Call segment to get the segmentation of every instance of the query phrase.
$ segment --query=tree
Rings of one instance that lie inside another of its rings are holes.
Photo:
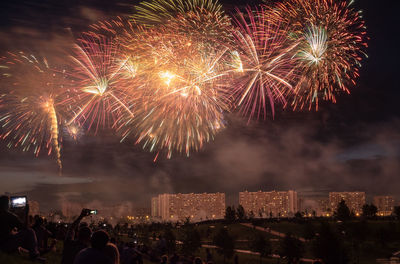
[[[366,239],[367,238],[367,234],[369,234],[368,226],[364,218],[362,221],[352,222],[346,224],[346,228],[347,230],[346,235],[349,237],[345,240],[347,241],[351,241],[352,248],[353,252],[352,255],[356,257],[357,261],[356,263],[359,263],[360,251],[362,247],[363,243]]]
[[[248,215],[249,220],[253,220],[255,217],[254,212],[251,210]]]
[[[140,241],[144,244],[144,245],[149,246],[151,245],[150,236],[151,238],[151,233],[150,233],[148,228],[141,228],[139,232]],[[155,240],[155,238],[152,239]]]
[[[234,222],[236,219],[236,214],[234,206],[229,206],[226,208],[225,215],[225,220],[228,222]]]
[[[303,226],[304,226],[303,233],[303,237],[308,240],[310,240],[314,238],[316,233],[314,225],[309,221],[306,221]]]
[[[394,215],[399,219],[400,219],[400,206],[395,206],[393,212]]]
[[[251,241],[250,246],[251,250],[260,254],[260,264],[262,264],[262,258],[267,256],[272,253],[271,252],[272,250],[271,245],[268,239],[264,238],[266,237],[260,233],[257,232]]]
[[[373,204],[367,205],[369,204],[365,204],[364,206],[363,204],[362,210],[362,214],[364,217],[371,218],[375,217],[377,212],[377,207]]]
[[[166,244],[166,246],[168,254],[170,254],[175,251],[176,247],[176,239],[174,234],[171,229],[172,228],[167,227],[167,228],[164,232],[164,236]]]
[[[351,217],[350,209],[349,209],[344,200],[340,201],[337,208],[336,215],[337,219],[343,221],[349,220]]]
[[[183,229],[182,248],[182,252],[187,255],[193,255],[201,246],[201,238],[199,232],[191,225],[185,225]]]
[[[297,211],[294,216],[296,216],[294,217],[298,220],[302,219],[303,216],[301,212]]]
[[[322,223],[320,229],[318,233],[319,234],[314,241],[313,246],[313,251],[315,256],[323,260],[323,263],[328,264],[344,264],[348,263],[348,259],[343,243],[343,239],[340,239],[337,234],[335,234],[328,223]]]
[[[301,241],[294,237],[293,237],[291,233],[287,233],[282,241],[281,240],[280,247],[280,255],[286,257],[287,261],[288,264],[297,263],[302,256],[304,251],[304,247]]]
[[[214,236],[213,241],[214,245],[217,246],[217,253],[223,256],[224,264],[227,257],[229,259],[233,257],[234,253],[234,239],[228,232],[226,228],[220,228],[216,235]]]
[[[237,214],[236,212],[237,218],[238,220],[242,220],[245,219],[245,211],[242,205],[239,205],[237,209]]]

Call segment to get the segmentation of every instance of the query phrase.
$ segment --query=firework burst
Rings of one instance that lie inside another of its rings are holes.
[[[124,111],[133,116],[131,101],[128,97],[127,90],[135,87],[135,75],[127,74],[126,68],[130,69],[129,60],[130,58],[123,55],[119,52],[119,45],[111,39],[100,36],[91,38],[85,38],[80,41],[80,45],[76,45],[76,51],[75,55],[71,57],[76,67],[73,75],[76,82],[76,88],[73,96],[77,106],[73,118],[67,123],[70,125],[76,121],[80,124],[86,126],[88,130],[94,129],[96,133],[100,127],[104,128],[113,126]]]
[[[65,73],[64,71],[58,71],[50,67],[46,59],[24,54],[21,52],[16,54],[9,53],[7,57],[2,58],[0,69],[2,73],[0,85],[2,92],[0,106],[1,139],[8,141],[8,147],[20,147],[25,151],[33,151],[37,157],[43,148],[47,149],[48,156],[54,151],[61,174],[62,165],[61,160],[61,150],[59,133],[62,122],[60,119],[62,113],[66,111],[66,107],[70,99],[64,94],[68,88]]]
[[[150,26],[162,24],[172,19],[175,19],[178,15],[186,16],[186,14],[191,14],[206,11],[216,15],[219,18],[225,17],[224,12],[222,5],[216,0],[147,0],[149,1],[144,1],[135,6],[136,13],[131,17],[139,23],[145,25]]]
[[[297,47],[298,43],[289,41],[286,36],[286,27],[279,23],[271,22],[268,13],[263,9],[255,11],[248,9],[246,15],[239,11],[234,21],[237,28],[234,33],[236,50],[232,53],[234,58],[233,64],[236,68],[237,75],[235,76],[236,82],[232,90],[232,95],[242,114],[249,117],[266,118],[268,107],[270,108],[273,116],[276,102],[286,105],[286,96],[292,92],[293,88],[293,82],[296,76],[293,67],[293,61],[290,54]]]
[[[75,124],[71,124],[64,127],[64,132],[68,137],[74,139],[72,140],[77,141],[83,134],[81,127]]]
[[[350,87],[355,85],[355,79],[359,76],[358,69],[361,65],[362,56],[366,56],[364,51],[367,46],[366,30],[360,12],[354,10],[346,0],[290,0],[271,7],[274,19],[285,21],[289,26],[288,30],[290,37],[302,41],[295,55],[298,70],[302,73],[295,87],[295,96],[292,104],[295,109],[307,106],[311,109],[314,104],[317,110],[319,99],[335,102],[337,93],[342,92],[350,93]]]
[[[164,27],[169,28],[169,30],[188,37],[195,43],[199,43],[204,47],[205,44],[213,46],[212,49],[216,46],[228,46],[232,41],[232,26],[230,17],[220,12],[212,12],[206,9],[200,9],[197,11],[191,11],[184,14],[178,14],[173,18],[164,23]]]
[[[184,153],[188,156],[193,151],[199,150],[205,142],[212,140],[217,132],[224,127],[223,112],[228,109],[226,85],[227,79],[225,72],[225,65],[222,61],[227,50],[204,51],[200,49],[201,44],[181,35],[159,29],[158,31],[150,30],[143,35],[146,41],[144,57],[150,59],[147,63],[148,75],[146,86],[141,96],[142,99],[136,117],[126,119],[121,127],[124,138],[134,133],[137,138],[137,143],[143,143],[144,148],[157,153],[156,158],[161,150],[166,150],[169,159],[173,152]]]

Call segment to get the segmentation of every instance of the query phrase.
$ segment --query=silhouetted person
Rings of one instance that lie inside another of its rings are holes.
[[[200,257],[196,257],[193,262],[193,264],[203,264],[203,262]]]
[[[29,207],[26,205],[25,210],[25,214],[26,218],[24,224],[16,215],[9,211],[9,205],[10,201],[8,196],[1,196],[0,199],[0,250],[9,253],[15,252],[22,249],[28,250],[30,258],[35,259],[43,260],[45,259],[39,258],[39,254],[36,235],[33,229],[28,228],[28,219],[27,219]]]
[[[143,264],[143,253],[140,251],[135,249],[136,253],[136,256],[137,264]]]
[[[174,253],[170,260],[170,264],[178,264],[179,260],[180,260],[178,255],[175,253]]]
[[[44,219],[38,215],[35,215],[34,220],[35,221],[33,226],[32,227],[35,232],[37,239],[38,249],[41,255],[42,255],[50,251],[55,245],[56,241],[54,240],[51,246],[48,245],[48,241],[49,237],[53,234],[44,226]]]
[[[121,253],[121,263],[124,264],[128,264],[137,263],[138,253],[133,242],[128,242],[124,248],[123,246],[123,248],[120,253]]]
[[[164,254],[161,258],[160,264],[167,264],[168,260],[168,257],[165,255]]]
[[[83,209],[80,215],[72,224],[68,229],[65,238],[64,243],[64,247],[62,257],[62,264],[73,264],[76,256],[81,250],[90,247],[90,239],[92,232],[90,228],[86,225],[83,225],[80,227],[76,237],[75,233],[79,225],[81,220],[86,216],[90,215],[90,210],[86,209]]]
[[[105,255],[111,260],[113,264],[120,264],[120,256],[119,251],[116,245],[115,244],[110,242],[110,243],[107,244],[104,251]]]
[[[234,256],[234,264],[239,264],[239,258],[237,254]]]
[[[109,236],[107,232],[103,230],[98,231],[94,232],[91,238],[91,247],[81,250],[75,258],[74,264],[114,264],[111,258],[109,258],[105,252],[106,251],[106,247],[109,241]]]
[[[206,262],[210,262],[211,261],[212,262],[213,261],[213,257],[209,249],[207,247],[206,250]]]

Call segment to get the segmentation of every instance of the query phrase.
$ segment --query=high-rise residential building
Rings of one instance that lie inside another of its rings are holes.
[[[256,192],[239,192],[239,204],[243,206],[244,209],[247,214],[252,214],[256,217],[292,217],[298,211],[298,207],[297,192],[292,190],[287,191],[276,191],[264,192],[260,191]]]
[[[182,194],[161,194],[157,197],[153,197],[151,201],[152,205],[151,211],[154,218],[158,218],[163,221],[184,221],[188,218],[193,222],[211,219],[220,219],[224,218],[225,210],[225,193],[203,193],[197,194],[193,193],[187,194]]]
[[[321,197],[316,199],[317,205],[317,216],[332,216],[333,213],[330,206],[329,199],[328,197]]]
[[[329,204],[329,198],[327,197],[316,196],[312,197],[308,196],[310,197],[304,197],[298,198],[299,203],[298,208],[298,210],[308,217],[318,216],[319,217],[328,217],[332,215],[331,210]]]
[[[387,216],[391,215],[394,209],[395,204],[395,200],[393,196],[374,196],[373,200],[373,204],[377,207],[378,210],[377,215],[382,216]]]
[[[159,217],[159,202],[158,197],[153,197],[151,200],[151,215],[154,219],[155,218]]]
[[[361,215],[362,211],[362,208],[366,201],[366,197],[365,192],[330,192],[329,195],[329,201],[332,212],[336,212],[339,203],[340,203],[343,199],[350,210],[350,211],[357,215]]]

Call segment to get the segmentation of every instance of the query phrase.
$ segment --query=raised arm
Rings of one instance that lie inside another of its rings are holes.
[[[66,234],[65,240],[73,240],[75,239],[75,235],[78,227],[82,219],[87,216],[90,215],[90,210],[88,209],[82,209],[81,213],[78,217],[69,227]]]

